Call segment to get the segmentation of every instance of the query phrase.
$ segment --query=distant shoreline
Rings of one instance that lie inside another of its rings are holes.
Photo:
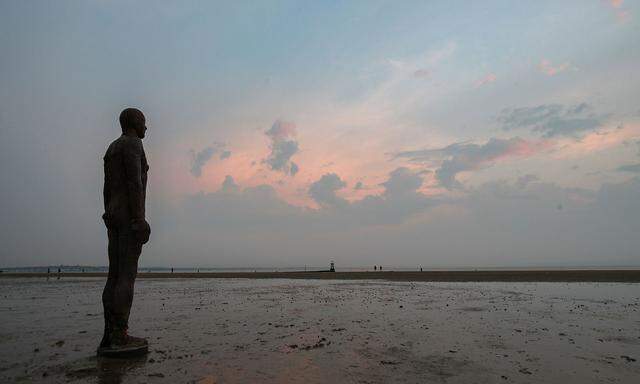
[[[163,279],[168,278],[225,278],[248,279],[312,279],[335,280],[374,280],[432,282],[617,282],[640,283],[640,269],[618,270],[612,269],[604,270],[497,270],[489,271],[485,270],[471,271],[401,271],[327,272],[323,271],[295,272],[144,272],[138,272],[138,278],[144,279],[149,278]],[[24,278],[95,277],[106,278],[107,274],[103,272],[78,272],[26,273],[2,272],[0,278]]]

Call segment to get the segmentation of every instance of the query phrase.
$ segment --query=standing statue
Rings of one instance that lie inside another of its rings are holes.
[[[143,244],[147,243],[150,235],[150,227],[145,218],[145,203],[148,166],[142,142],[147,129],[144,115],[139,109],[127,108],[120,115],[119,119],[123,134],[110,144],[104,158],[104,203],[105,211],[103,218],[108,234],[108,246],[109,268],[107,281],[102,296],[105,325],[103,338],[97,350],[98,356],[122,356],[148,353],[148,344],[146,339],[128,335],[128,321],[134,293],[134,283],[137,275],[138,261]]]

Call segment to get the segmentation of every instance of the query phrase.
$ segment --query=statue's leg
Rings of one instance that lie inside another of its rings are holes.
[[[114,303],[116,328],[120,331],[126,331],[128,327],[128,322],[130,310],[132,304],[134,291],[134,285],[137,274],[138,261],[141,251],[141,245],[135,238],[130,230],[120,232],[118,239],[118,251],[119,255],[118,266],[118,276],[115,286]]]
[[[135,282],[137,275],[139,258],[141,254],[142,245],[133,235],[128,237],[127,251],[124,269],[125,269],[124,277],[125,275],[127,293],[125,307],[126,305],[126,323],[128,328],[128,322],[133,300]]]
[[[105,324],[103,337],[100,346],[104,346],[110,344],[110,334],[112,330],[113,317],[114,315],[113,306],[115,287],[118,276],[118,231],[114,229],[108,229],[108,249],[109,267],[107,280],[103,291],[102,298],[104,314],[104,320]]]
[[[108,284],[104,295],[108,315],[104,318],[108,323],[108,342],[97,350],[99,356],[109,356],[122,357],[141,354],[148,352],[148,343],[146,339],[133,337],[127,333],[129,315],[133,297],[133,291],[137,270],[138,261],[141,251],[141,245],[133,235],[130,228],[118,228],[111,237],[113,244],[110,242],[113,257],[110,270],[112,285]],[[111,294],[107,293],[110,289]]]

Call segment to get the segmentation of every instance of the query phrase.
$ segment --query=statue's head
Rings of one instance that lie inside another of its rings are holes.
[[[145,133],[147,129],[146,124],[146,120],[144,115],[139,109],[133,108],[126,108],[120,113],[119,120],[123,133],[134,132],[141,139],[145,137]]]

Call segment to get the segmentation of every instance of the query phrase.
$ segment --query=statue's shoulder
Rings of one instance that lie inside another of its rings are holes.
[[[140,138],[123,135],[117,139],[113,141],[108,150],[107,153],[111,152],[115,154],[125,152],[138,152],[143,151],[142,141]]]
[[[143,151],[142,140],[139,138],[122,135],[110,143],[104,156],[104,160],[118,156],[125,152],[139,152]]]
[[[128,150],[141,151],[143,148],[142,140],[140,138],[136,137],[129,136],[123,135],[117,140],[122,140],[122,147],[124,150]]]
[[[123,136],[121,136],[115,140],[110,143],[105,153],[104,157],[103,157],[105,161],[113,157],[117,154],[121,137]]]

